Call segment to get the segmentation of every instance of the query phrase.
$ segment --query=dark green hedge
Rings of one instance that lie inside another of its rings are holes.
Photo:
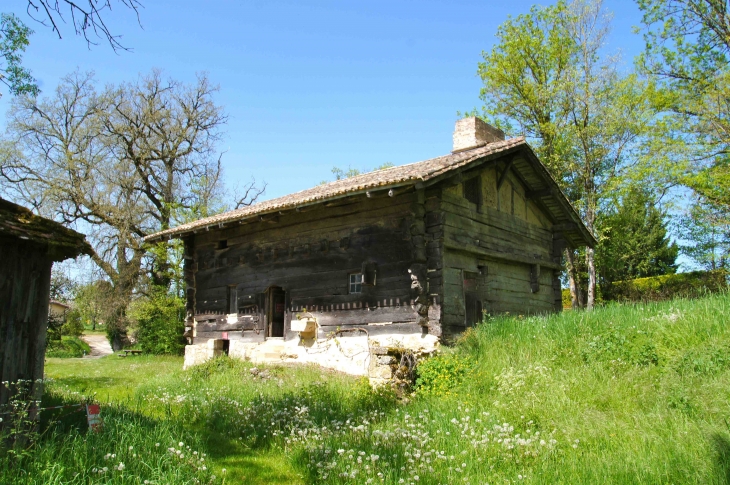
[[[695,297],[727,290],[730,279],[730,273],[726,270],[716,270],[712,271],[698,271],[657,276],[624,281],[614,282],[611,288],[611,294],[607,295],[604,289],[603,300],[624,301],[654,301],[667,300],[677,297]]]

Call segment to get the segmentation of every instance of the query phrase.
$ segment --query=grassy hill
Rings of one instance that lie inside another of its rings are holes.
[[[275,483],[502,484],[507,483],[730,484],[730,296],[724,294],[700,299],[631,306],[610,306],[590,312],[569,312],[548,317],[507,317],[489,320],[466,334],[454,349],[422,366],[418,390],[403,403],[386,391],[373,392],[362,381],[312,367],[255,369],[247,363],[221,359],[189,371],[181,371],[181,359],[152,357],[120,359],[114,356],[96,360],[49,360],[46,373],[53,379],[43,403],[70,402],[95,392],[105,418],[105,432],[96,434],[75,431],[72,415],[55,424],[28,454],[0,461],[0,483],[207,483]]]

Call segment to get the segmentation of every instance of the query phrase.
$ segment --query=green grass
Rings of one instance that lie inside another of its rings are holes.
[[[70,402],[95,393],[107,421],[104,434],[85,433],[81,417],[68,416],[55,425],[19,466],[0,461],[0,483],[164,483],[281,483],[495,484],[512,483],[549,484],[730,484],[730,318],[730,296],[723,294],[700,299],[631,306],[610,306],[590,312],[570,312],[548,317],[492,319],[469,331],[456,346],[424,367],[419,389],[403,403],[386,391],[374,392],[360,380],[312,367],[268,367],[264,379],[247,363],[223,358],[184,372],[180,357],[138,357],[77,360],[49,359],[46,368],[51,381],[44,403]],[[126,470],[94,474],[109,452],[124,460]],[[177,442],[184,442],[185,456],[206,453],[206,471],[166,448],[180,449]]]
[[[61,341],[49,341],[46,352],[46,358],[78,358],[90,353],[91,349],[89,345],[78,337],[68,336],[62,336]]]

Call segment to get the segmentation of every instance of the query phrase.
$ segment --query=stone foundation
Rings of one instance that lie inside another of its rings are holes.
[[[410,351],[417,357],[428,355],[436,351],[439,345],[439,338],[433,335],[383,335],[372,337],[361,335],[336,336],[325,339],[293,339],[271,338],[259,343],[251,343],[235,340],[210,339],[206,343],[185,346],[184,369],[189,368],[226,353],[225,346],[227,341],[229,357],[258,363],[291,363],[314,364],[348,374],[368,377],[373,385],[381,384],[391,380],[400,362],[398,356],[405,351]]]

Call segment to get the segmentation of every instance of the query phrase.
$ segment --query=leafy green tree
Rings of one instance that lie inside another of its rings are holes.
[[[638,0],[645,27],[645,50],[638,62],[641,68],[652,76],[659,85],[652,99],[662,115],[654,127],[654,135],[650,152],[653,159],[664,163],[671,181],[686,184],[712,204],[730,209],[730,166],[727,154],[730,149],[730,36],[730,18],[727,1],[722,0]]]
[[[146,297],[133,303],[130,313],[137,326],[136,335],[141,348],[145,352],[156,354],[169,354],[178,355],[183,353],[186,341],[183,335],[185,327],[185,302],[182,297],[166,292],[164,288],[157,288]]]
[[[12,95],[29,94],[35,96],[39,93],[39,89],[29,70],[22,66],[22,54],[29,44],[29,38],[33,31],[14,15],[2,13],[0,17],[0,81],[7,86]]]
[[[597,266],[602,295],[606,299],[611,299],[613,282],[675,273],[677,268],[676,260],[679,252],[678,245],[669,240],[665,214],[659,209],[647,190],[634,186],[619,199],[615,201],[601,219],[601,239],[597,253]]]
[[[727,269],[729,265],[730,255],[730,213],[723,208],[699,201],[689,207],[686,214],[681,217],[677,226],[677,231],[681,238],[689,243],[679,245],[681,252],[692,259],[703,268],[708,270]]]
[[[606,56],[603,51],[609,30],[610,17],[599,1],[578,1],[568,4],[563,1],[548,7],[534,6],[530,13],[510,18],[499,27],[497,34],[498,41],[491,51],[483,53],[484,61],[480,63],[478,72],[484,84],[479,95],[484,103],[480,116],[511,134],[526,136],[581,214],[588,228],[593,231],[598,224],[599,208],[606,197],[612,194],[636,165],[635,155],[649,120],[653,115],[645,84],[635,75],[624,75],[618,70],[618,56]],[[594,250],[588,247],[585,251],[585,264],[588,276],[586,303],[589,309],[595,300],[596,274]],[[582,302],[575,250],[567,250],[567,256],[574,307]]]
[[[106,323],[111,316],[108,311],[115,306],[112,301],[115,294],[113,286],[107,280],[98,280],[93,282],[81,285],[76,288],[73,294],[73,301],[74,309],[79,315],[83,323],[90,325],[94,331],[100,323]]]

